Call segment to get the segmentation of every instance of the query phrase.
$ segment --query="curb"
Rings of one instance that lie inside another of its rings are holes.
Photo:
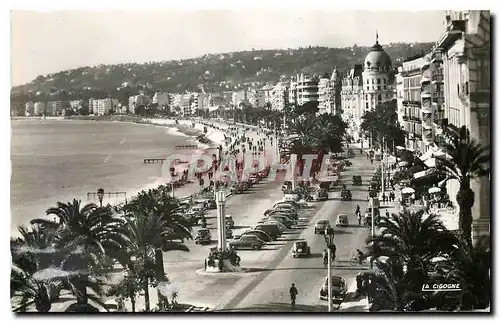
[[[215,278],[223,278],[238,277],[251,276],[256,275],[260,273],[265,270],[260,270],[237,272],[225,272],[219,273],[221,272],[215,273],[205,272],[204,268],[196,270],[197,275],[214,277]]]

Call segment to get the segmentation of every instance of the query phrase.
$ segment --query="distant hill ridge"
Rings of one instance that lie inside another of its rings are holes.
[[[355,64],[362,63],[371,47],[354,46],[345,48],[313,47],[277,50],[257,50],[205,55],[195,58],[138,64],[130,63],[85,67],[39,76],[30,83],[12,88],[11,99],[13,104],[19,104],[31,100],[62,100],[115,97],[124,103],[132,95],[137,94],[139,90],[145,90],[148,94],[159,91],[170,92],[199,91],[201,84],[206,92],[232,91],[255,86],[259,87],[267,83],[273,84],[301,72],[320,75],[331,73],[334,67],[344,73]],[[383,46],[385,51],[391,56],[394,66],[400,64],[404,58],[428,52],[434,43],[392,43]]]

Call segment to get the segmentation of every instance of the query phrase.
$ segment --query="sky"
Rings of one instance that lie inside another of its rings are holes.
[[[436,42],[443,31],[444,11],[341,11],[295,8],[291,10],[274,9],[265,11],[256,9],[236,10],[199,10],[109,11],[54,11],[42,12],[15,10],[11,12],[11,82],[13,86],[28,83],[38,76],[84,66],[133,62],[159,61],[197,57],[205,54],[257,49],[278,49],[314,46],[344,47],[355,45],[374,45],[376,31],[382,45],[392,42]]]

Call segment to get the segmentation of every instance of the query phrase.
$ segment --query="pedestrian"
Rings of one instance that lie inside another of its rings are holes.
[[[389,216],[389,213],[387,209],[386,208],[385,215],[388,219]]]
[[[291,300],[291,304],[292,308],[294,308],[296,299],[296,295],[298,295],[298,291],[293,282],[291,287],[289,291]]]
[[[373,158],[370,159],[371,165],[373,165]]]
[[[386,196],[384,192],[382,195],[382,200],[384,204],[386,201]]]

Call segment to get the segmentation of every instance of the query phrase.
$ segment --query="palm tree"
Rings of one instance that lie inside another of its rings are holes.
[[[461,310],[484,309],[490,304],[491,285],[490,272],[491,266],[490,243],[490,238],[485,236],[478,239],[477,243],[472,244],[461,234],[457,234],[455,237],[454,249],[445,260],[438,263],[437,269],[440,273],[439,278],[447,283],[459,283],[462,289],[460,298],[456,303]]]
[[[131,202],[126,207],[128,214],[133,214],[133,218],[127,218],[128,225],[130,229],[131,253],[141,258],[144,266],[154,265],[154,276],[150,276],[158,282],[165,280],[165,275],[163,263],[163,252],[174,250],[189,251],[188,247],[181,243],[172,241],[176,239],[192,239],[190,223],[183,217],[175,212],[179,206],[177,199],[171,197],[165,190],[166,189],[152,189],[147,192],[142,192]],[[143,284],[146,300],[146,311],[150,310],[148,285],[151,283],[148,277],[144,279]]]
[[[103,275],[110,268],[106,266],[108,256],[123,261],[128,242],[127,231],[124,220],[114,215],[109,207],[100,208],[91,203],[81,207],[81,202],[76,199],[72,202],[64,203],[58,202],[56,207],[49,208],[46,213],[55,215],[59,220],[59,227],[57,239],[57,244],[60,249],[66,248],[71,251],[72,247],[81,247],[83,251],[70,253],[62,264],[62,268],[69,271],[88,272],[74,275],[70,279],[76,291],[78,304],[83,306],[87,305],[88,300],[87,287],[94,286],[99,281],[93,282],[91,275]]]
[[[412,301],[418,300],[421,296],[422,281],[426,281],[433,266],[432,260],[452,250],[452,237],[437,216],[433,214],[428,215],[422,210],[414,213],[405,212],[398,215],[390,214],[388,218],[381,217],[379,227],[381,231],[380,235],[370,236],[368,253],[372,261],[379,261],[384,257],[388,257],[388,263],[392,266],[393,272],[385,277],[394,276],[394,272],[401,272],[395,281],[391,281],[392,284],[403,283],[406,288],[405,303],[394,303],[394,307],[400,308],[409,306]],[[398,296],[398,301],[404,297]]]
[[[475,195],[470,186],[472,181],[484,176],[490,175],[490,158],[489,147],[482,144],[473,139],[467,138],[467,136],[460,133],[460,131],[449,126],[446,133],[450,136],[448,142],[443,142],[443,147],[446,155],[442,156],[436,156],[438,163],[438,168],[442,174],[446,176],[446,180],[456,180],[459,184],[459,189],[456,197],[459,208],[459,226],[466,239],[471,243],[472,241],[472,207],[474,204]]]

